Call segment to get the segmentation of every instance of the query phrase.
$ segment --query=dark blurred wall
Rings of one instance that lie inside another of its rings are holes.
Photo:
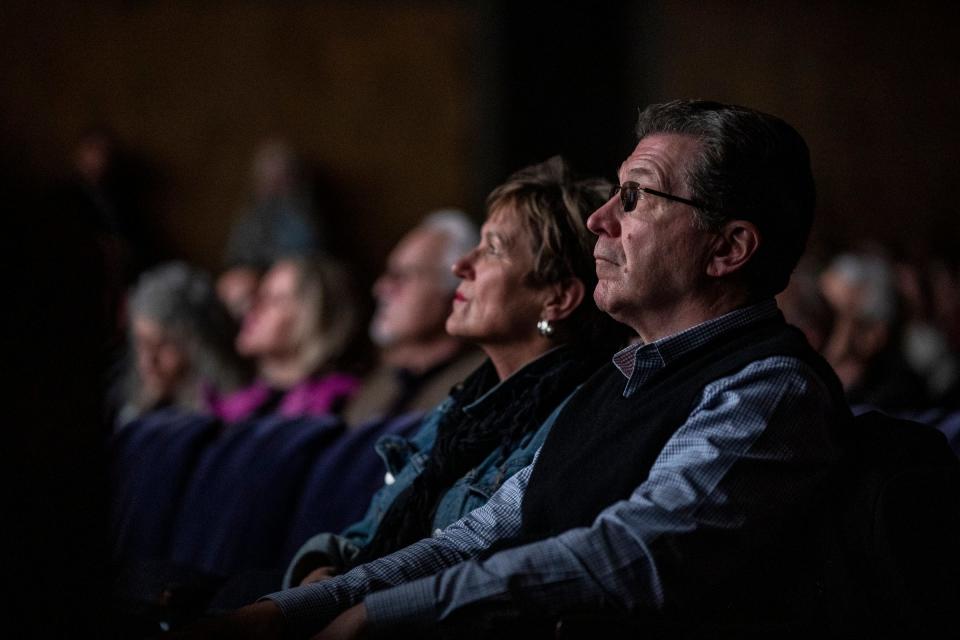
[[[341,252],[369,270],[410,223],[432,207],[471,204],[472,149],[476,108],[471,75],[476,43],[471,35],[473,10],[466,4],[431,2],[408,4],[385,2],[55,2],[6,2],[1,10],[0,112],[7,162],[29,166],[46,175],[64,174],[76,136],[90,124],[107,123],[153,173],[160,240],[168,255],[186,256],[208,267],[218,267],[229,221],[249,194],[249,165],[255,146],[265,135],[284,135],[302,151],[321,184],[319,199]]]
[[[109,123],[152,173],[151,211],[165,255],[186,257],[209,267],[218,267],[228,223],[249,194],[249,163],[256,144],[266,135],[283,134],[303,151],[320,181],[320,203],[334,241],[368,281],[403,230],[430,208],[460,204],[480,218],[483,196],[513,170],[556,153],[566,154],[580,171],[612,176],[631,143],[637,106],[674,97],[703,97],[748,104],[780,115],[799,127],[810,143],[820,188],[819,235],[843,239],[869,233],[888,239],[942,234],[952,221],[958,177],[958,23],[952,3],[876,3],[721,1],[574,3],[483,1],[358,2],[184,1],[115,0],[111,2],[5,2],[0,10],[0,122],[4,165],[34,176],[63,175],[77,134],[91,123]]]
[[[498,80],[502,98],[499,110],[502,134],[501,161],[509,171],[556,154],[563,154],[579,172],[613,178],[620,160],[634,147],[631,132],[636,115],[635,105],[644,92],[633,71],[644,50],[643,42],[634,38],[630,28],[634,6],[622,2],[557,4],[538,2],[500,2],[497,17],[501,41]]]

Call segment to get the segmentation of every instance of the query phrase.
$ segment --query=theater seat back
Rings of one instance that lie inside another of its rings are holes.
[[[410,436],[420,426],[423,414],[418,411],[388,421],[376,420],[351,430],[318,457],[309,474],[285,548],[285,556],[289,561],[307,539],[321,532],[339,532],[364,516],[373,495],[384,483],[385,468],[373,445],[384,435]]]
[[[283,547],[295,508],[299,501],[307,473],[322,450],[344,433],[343,423],[333,417],[308,417],[292,419],[271,415],[266,418],[236,425],[203,452],[186,492],[174,528],[169,557],[174,565],[208,575],[229,576],[246,570],[279,568],[282,560]]]
[[[854,417],[853,428],[854,446],[846,469],[847,479],[838,517],[841,524],[841,537],[850,569],[867,608],[866,618],[881,634],[939,633],[954,623],[956,603],[960,601],[960,561],[955,547],[960,535],[960,464],[950,448],[944,435],[932,427],[874,412]]]
[[[114,436],[111,442],[111,529],[114,560],[123,564],[162,557],[166,553],[177,510],[201,452],[215,437],[220,424],[212,417],[181,413],[171,408],[150,413],[130,423]]]

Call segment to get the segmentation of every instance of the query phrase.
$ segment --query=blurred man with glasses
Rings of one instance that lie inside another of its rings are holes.
[[[432,408],[447,396],[451,387],[462,380],[482,362],[483,356],[478,350],[447,334],[445,326],[458,280],[451,272],[451,265],[476,245],[479,235],[476,225],[461,212],[447,209],[434,212],[403,237],[388,257],[386,268],[372,286],[376,307],[370,326],[370,337],[380,349],[381,365],[365,379],[361,390],[346,407],[344,415],[347,423],[354,426],[415,411],[422,412]]]

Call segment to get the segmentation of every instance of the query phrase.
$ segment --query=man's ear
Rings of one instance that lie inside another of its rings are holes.
[[[561,283],[550,285],[547,291],[547,296],[543,307],[542,318],[551,321],[558,321],[570,316],[583,300],[585,293],[585,286],[579,278],[569,278]]]
[[[725,223],[716,233],[712,241],[712,249],[706,270],[708,275],[715,277],[720,277],[728,275],[742,269],[758,249],[761,241],[760,233],[753,223],[743,220],[732,220]]]

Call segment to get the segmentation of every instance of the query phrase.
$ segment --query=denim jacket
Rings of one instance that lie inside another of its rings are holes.
[[[409,487],[423,470],[429,458],[441,420],[450,411],[457,410],[454,396],[449,396],[426,416],[419,431],[410,439],[394,435],[383,436],[374,447],[386,466],[385,484],[374,496],[364,518],[350,526],[339,535],[324,532],[308,540],[295,555],[284,577],[284,588],[295,586],[314,568],[326,565],[342,567],[350,563],[360,549],[371,540],[381,520],[395,499]],[[432,525],[436,533],[484,504],[509,477],[530,464],[546,437],[557,415],[576,389],[572,390],[539,427],[526,433],[505,458],[496,450],[451,486],[439,500]],[[458,409],[467,413],[481,413],[493,406],[507,381],[502,381],[476,400]]]

